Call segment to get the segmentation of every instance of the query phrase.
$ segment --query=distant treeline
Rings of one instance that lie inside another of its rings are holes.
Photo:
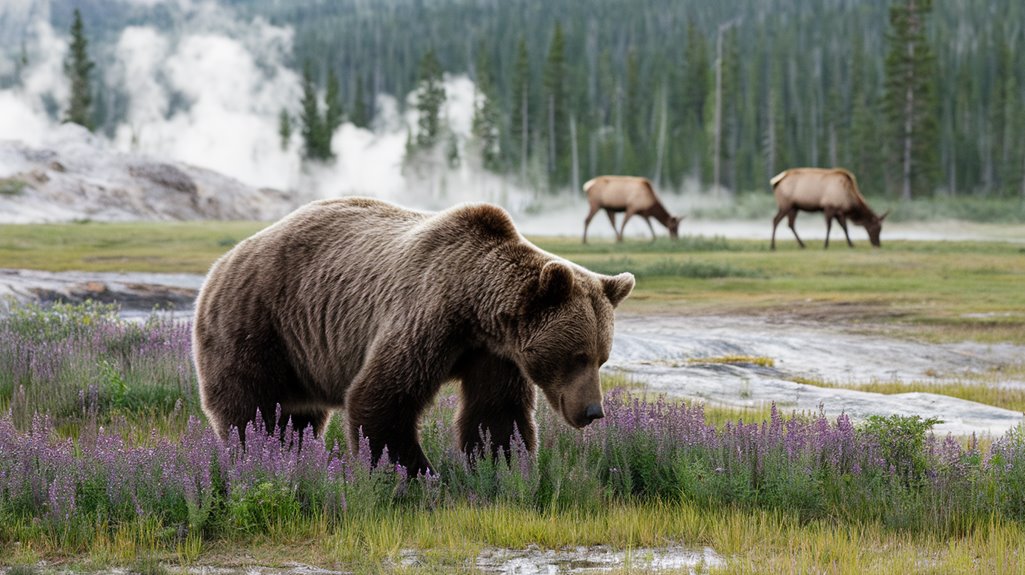
[[[692,177],[706,189],[714,180],[717,125],[722,186],[739,191],[767,189],[770,176],[787,167],[843,165],[855,172],[866,195],[902,196],[905,153],[916,155],[911,191],[917,196],[934,194],[1025,195],[1025,69],[1017,55],[1025,41],[1025,4],[1019,0],[966,0],[933,3],[929,0],[563,0],[548,2],[527,0],[225,0],[243,17],[259,16],[295,29],[294,69],[309,61],[322,87],[330,69],[339,79],[344,111],[348,116],[357,100],[372,102],[374,93],[406,94],[417,87],[419,63],[430,50],[447,73],[468,73],[497,106],[492,119],[499,141],[497,157],[484,162],[492,169],[528,177],[557,189],[602,172],[646,175],[665,187],[677,187]],[[97,0],[78,2],[88,26],[116,27],[145,18],[137,7],[120,23]],[[901,136],[909,131],[899,115],[911,83],[916,86],[914,151]],[[913,44],[914,22],[902,29],[892,10],[919,10],[924,41],[916,50],[895,49]],[[68,29],[72,1],[58,0],[53,7],[54,27]],[[894,56],[914,51],[916,78],[906,78]],[[174,21],[158,5],[148,16],[171,27]],[[716,77],[717,48],[721,38],[721,78]],[[720,120],[716,122],[716,93],[721,94]]]

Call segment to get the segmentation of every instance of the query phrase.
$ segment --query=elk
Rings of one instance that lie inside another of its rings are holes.
[[[602,208],[606,211],[617,238],[617,242],[622,242],[626,223],[634,214],[643,217],[652,233],[652,242],[657,238],[650,220],[653,217],[668,229],[671,239],[677,239],[679,222],[683,218],[670,215],[662,203],[649,180],[641,177],[619,176],[599,176],[583,184],[583,191],[587,194],[590,208],[584,223],[583,243],[587,244],[587,229],[594,215]],[[625,212],[625,216],[618,231],[614,217],[616,212]]]
[[[773,220],[771,249],[775,250],[775,235],[778,224],[784,217],[788,217],[788,224],[801,248],[806,246],[797,234],[794,224],[798,211],[824,212],[827,230],[824,247],[828,248],[832,221],[834,217],[843,229],[848,245],[853,247],[847,228],[847,219],[866,228],[871,244],[875,247],[880,247],[880,234],[883,221],[889,212],[878,217],[867,204],[859,191],[854,175],[846,169],[797,168],[783,171],[770,180],[778,207],[778,211]]]

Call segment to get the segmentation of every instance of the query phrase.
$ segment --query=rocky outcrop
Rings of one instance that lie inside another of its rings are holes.
[[[161,161],[141,155],[118,152],[76,124],[65,124],[41,147],[30,147],[15,141],[0,141],[0,223],[23,223],[86,220],[107,221],[146,220],[276,220],[304,202],[293,193],[267,188],[256,188],[210,170],[184,164]]]

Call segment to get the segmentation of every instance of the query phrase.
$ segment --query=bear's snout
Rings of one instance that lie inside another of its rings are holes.
[[[600,403],[595,403],[587,406],[584,419],[584,427],[595,420],[600,419],[604,417],[603,409]]]

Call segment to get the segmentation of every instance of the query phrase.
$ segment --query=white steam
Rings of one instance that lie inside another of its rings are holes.
[[[91,48],[92,60],[109,62],[104,77],[93,80],[106,84],[108,94],[115,88],[125,95],[125,120],[114,129],[110,144],[117,150],[142,153],[163,160],[174,160],[222,172],[253,186],[291,190],[298,200],[349,195],[370,195],[417,208],[440,209],[465,201],[492,201],[506,206],[520,221],[535,201],[535,194],[481,168],[471,135],[475,90],[472,80],[462,75],[444,77],[446,100],[441,116],[458,147],[459,163],[453,166],[447,161],[450,136],[446,134],[433,154],[424,154],[410,166],[404,161],[408,137],[415,136],[417,117],[414,94],[402,95],[403,107],[393,95],[377,95],[373,130],[366,130],[344,122],[333,135],[332,147],[337,159],[328,165],[303,165],[298,124],[301,92],[299,76],[287,66],[293,46],[292,30],[257,19],[242,23],[216,4],[181,0],[165,2],[183,13],[176,33],[145,26],[124,28],[113,45]],[[65,104],[69,90],[63,69],[68,41],[39,18],[27,40],[28,66],[20,71],[20,81],[12,88],[0,90],[0,139],[17,139],[31,145],[42,145],[60,122],[57,108]],[[587,207],[576,197],[561,207],[538,214],[545,234],[578,234]],[[279,114],[284,108],[294,120],[291,144],[283,150],[278,132]]]
[[[30,64],[20,71],[20,82],[11,89],[0,90],[0,138],[21,140],[30,145],[38,145],[43,141],[47,133],[56,126],[57,120],[49,116],[46,106],[47,101],[64,103],[68,94],[68,84],[63,72],[63,63],[67,48],[66,40],[57,36],[49,25],[42,21],[31,26],[27,38],[25,55]],[[6,65],[16,67],[18,63],[10,63]]]

